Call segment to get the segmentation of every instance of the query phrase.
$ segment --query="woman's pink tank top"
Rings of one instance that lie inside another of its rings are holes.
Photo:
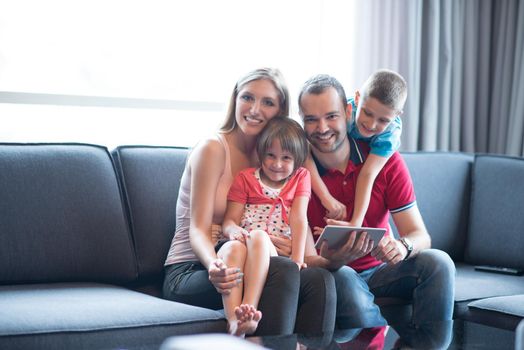
[[[190,261],[199,261],[191,247],[189,239],[190,215],[191,170],[187,162],[181,181],[176,209],[176,225],[175,232],[168,254],[165,264],[166,266],[176,263]],[[215,242],[221,235],[221,227],[225,213],[227,204],[227,195],[233,181],[231,166],[230,150],[223,134],[218,134],[217,137],[224,149],[225,153],[225,164],[224,171],[219,181],[215,198],[212,225],[210,229]]]

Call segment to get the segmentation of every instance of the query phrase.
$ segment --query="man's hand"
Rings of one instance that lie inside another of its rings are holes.
[[[241,283],[243,278],[243,273],[237,268],[228,268],[224,262],[220,259],[216,259],[211,262],[208,269],[209,279],[216,289],[220,294],[229,294],[231,289]]]
[[[356,235],[356,231],[351,232],[347,241],[343,246],[337,249],[330,249],[325,241],[321,243],[320,256],[321,256],[330,261],[330,267],[336,269],[370,253],[373,247],[373,241],[369,239],[367,233],[363,232],[357,240]]]
[[[316,236],[320,236],[323,231],[324,228],[322,227],[315,226],[313,229],[313,235]]]
[[[407,254],[407,251],[403,244],[399,241],[390,236],[384,236],[379,243],[376,248],[372,249],[371,255],[377,259],[382,261],[388,264],[396,264],[404,259]]]
[[[289,238],[273,235],[269,235],[269,237],[271,241],[275,247],[279,256],[284,256],[288,257],[291,255],[292,249],[291,241]]]

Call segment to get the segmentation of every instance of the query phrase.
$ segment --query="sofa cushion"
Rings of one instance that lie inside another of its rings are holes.
[[[16,283],[73,281],[126,282],[136,278],[137,271],[133,248],[118,181],[111,158],[106,148],[98,146],[81,144],[0,144],[0,284]]]
[[[162,273],[163,267],[175,228],[175,220],[176,204],[181,176],[184,170],[188,150],[184,148],[166,147],[131,146],[122,146],[115,149],[112,153],[127,196],[127,203],[132,225],[132,231],[136,245],[136,252],[140,277]]]
[[[446,251],[454,260],[462,260],[467,229],[470,195],[470,185],[471,167],[473,160],[473,156],[465,154],[444,152],[418,152],[414,153],[402,153],[412,176],[417,199],[417,203],[432,240],[432,247]]]
[[[499,297],[487,298],[475,301],[468,304],[469,307],[484,310],[493,311],[506,314],[517,316],[524,318],[524,293],[519,295],[511,295]]]
[[[59,283],[57,284],[21,285],[13,286],[0,286],[0,336],[48,333],[71,332],[81,332],[136,327],[148,327],[166,325],[193,324],[195,333],[199,331],[198,323],[208,321],[223,320],[223,316],[220,312],[161,299],[120,287],[108,285],[91,283]]]
[[[465,254],[465,262],[473,264],[480,264],[520,268],[524,268],[524,234],[522,234],[524,226],[524,218],[522,205],[524,197],[524,159],[502,156],[480,155],[476,157],[473,169],[472,198],[470,220],[467,243]]]
[[[517,294],[524,294],[524,276],[513,276],[487,272],[478,271],[474,270],[474,266],[462,263],[456,263],[456,269],[457,273],[455,289],[455,301],[461,302],[462,301],[501,296],[505,296]]]

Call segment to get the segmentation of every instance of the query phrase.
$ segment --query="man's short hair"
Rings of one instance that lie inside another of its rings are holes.
[[[301,111],[301,99],[304,94],[312,94],[319,95],[329,88],[334,88],[337,92],[345,109],[347,105],[347,101],[346,96],[344,89],[340,83],[337,79],[329,75],[325,74],[319,74],[308,79],[303,85],[298,98],[299,108]]]
[[[407,84],[404,78],[399,74],[391,70],[385,69],[380,69],[372,74],[365,82],[362,87],[360,92],[361,94],[361,101],[364,101],[370,97],[374,98],[384,105],[400,113],[401,113],[407,97]]]

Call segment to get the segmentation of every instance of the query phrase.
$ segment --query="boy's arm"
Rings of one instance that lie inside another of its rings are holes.
[[[224,236],[230,239],[234,239],[244,241],[244,235],[248,234],[247,231],[239,226],[242,216],[244,212],[244,205],[245,204],[229,200],[227,201],[227,207],[222,226],[222,229]]]
[[[301,268],[304,262],[304,256],[308,224],[307,219],[307,210],[309,199],[307,196],[297,196],[293,201],[290,211],[289,217],[291,233],[291,259]]]
[[[356,186],[354,211],[349,225],[358,227],[362,226],[363,221],[369,205],[374,181],[384,166],[387,162],[389,158],[370,153],[367,157],[358,176]]]
[[[332,219],[343,220],[346,218],[346,206],[335,199],[330,193],[327,187],[322,180],[319,173],[317,168],[310,154],[304,164],[305,168],[308,169],[311,175],[311,187],[313,192],[317,195],[321,202],[324,207],[327,211],[327,217]]]

